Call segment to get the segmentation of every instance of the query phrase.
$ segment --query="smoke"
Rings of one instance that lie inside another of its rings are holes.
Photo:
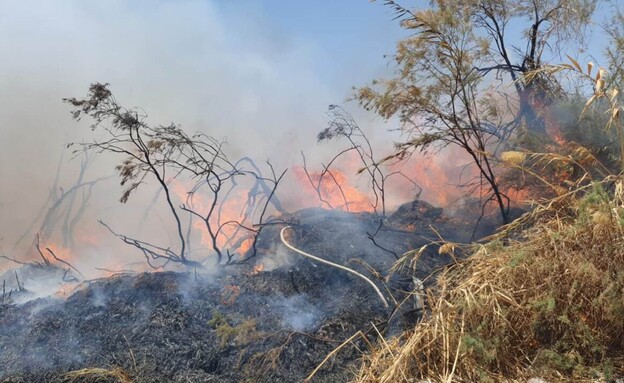
[[[269,255],[263,258],[262,261],[264,267],[264,271],[270,271],[275,269],[288,267],[294,264],[295,259],[290,251],[286,248],[280,243],[279,244],[275,244],[268,253]]]
[[[282,326],[287,329],[300,332],[304,332],[311,331],[318,322],[323,319],[323,311],[316,307],[309,301],[305,295],[297,295],[293,296],[279,298],[275,300],[275,312],[282,316]]]
[[[46,202],[51,194],[57,196],[74,183],[80,168],[80,158],[74,158],[64,146],[69,142],[91,141],[96,137],[88,128],[89,121],[75,122],[70,118],[69,107],[61,102],[62,97],[84,96],[91,82],[108,82],[121,105],[143,108],[152,124],[179,123],[189,132],[202,131],[219,138],[227,137],[227,151],[233,159],[247,154],[260,163],[270,158],[279,170],[299,163],[299,151],[304,150],[314,167],[336,147],[315,145],[315,134],[325,126],[324,112],[329,103],[342,102],[350,93],[350,86],[364,83],[387,70],[381,50],[375,53],[376,63],[364,65],[346,53],[348,43],[335,36],[317,36],[299,32],[294,25],[275,22],[273,10],[251,2],[235,9],[212,1],[110,2],[94,3],[66,0],[52,3],[42,1],[2,2],[3,14],[0,18],[0,45],[6,53],[0,63],[0,178],[0,253],[19,258],[32,253],[32,238],[49,206]],[[144,238],[160,238],[166,247],[175,243],[166,211],[149,203],[156,190],[149,184],[126,205],[119,204],[120,189],[115,178],[100,182],[95,186],[79,225],[80,247],[70,257],[82,271],[99,267],[114,269],[128,268],[129,263],[143,262],[140,255],[121,245],[96,222],[100,218],[126,234],[140,233]],[[87,170],[85,181],[113,175],[118,158],[99,156]],[[368,37],[368,44],[392,43],[389,32],[369,22],[352,26],[379,33]],[[382,11],[377,19],[383,26],[394,25]],[[365,44],[360,42],[349,47],[363,56]],[[371,128],[374,122],[367,116],[362,120],[366,128]],[[293,183],[292,175],[288,174],[283,184]],[[352,76],[342,75],[357,64]],[[366,12],[376,13],[380,10],[366,8]],[[6,262],[0,261],[0,270],[6,268]],[[59,183],[52,186],[58,172]],[[18,247],[14,245],[26,233]]]

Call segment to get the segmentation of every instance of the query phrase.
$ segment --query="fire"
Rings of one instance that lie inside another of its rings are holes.
[[[300,197],[299,201],[303,201],[301,207],[318,206],[332,209],[336,209],[353,212],[369,212],[373,211],[373,199],[369,196],[363,193],[350,183],[345,173],[338,170],[331,170],[331,175],[326,173],[321,180],[318,193],[311,184],[302,166],[293,168],[300,191]],[[318,184],[322,172],[310,172],[309,175],[315,185]],[[322,202],[318,200],[322,198]]]
[[[248,238],[244,240],[238,248],[237,251],[241,256],[245,255],[252,247],[254,242],[254,238]]]
[[[413,155],[409,160],[390,165],[390,172],[401,172],[405,177],[396,177],[387,182],[396,185],[391,192],[395,199],[398,195],[402,201],[391,201],[400,203],[406,200],[414,199],[416,192],[420,191],[420,198],[436,206],[445,207],[466,196],[466,190],[457,186],[477,175],[472,166],[467,168],[462,166],[470,161],[467,156],[447,148],[434,157],[418,154]],[[418,185],[416,189],[414,184]]]
[[[433,158],[420,155],[416,155],[408,161],[394,165],[391,169],[395,171],[400,171],[408,177],[422,189],[420,198],[437,206],[444,207],[452,207],[466,197],[476,198],[484,201],[490,198],[491,191],[487,184],[482,188],[475,188],[471,192],[470,188],[460,186],[479,178],[479,173],[476,166],[467,166],[472,161],[467,155],[460,151],[447,149]],[[504,195],[509,198],[512,206],[523,206],[529,198],[529,189],[508,188],[503,190]],[[398,187],[393,188],[391,194],[407,200],[415,197],[407,194],[403,191],[409,190],[410,183],[404,180],[396,179]],[[487,209],[497,209],[496,204],[489,203]]]
[[[53,264],[55,261],[50,253],[48,249],[52,252],[59,258],[65,261],[70,262],[75,261],[76,257],[72,249],[66,248],[54,242],[48,242],[44,243],[41,243],[40,246],[41,251],[46,258],[50,259]]]
[[[254,266],[251,272],[246,275],[255,275],[260,273],[264,271],[265,268],[264,264],[260,263],[259,263],[255,265]]]
[[[216,245],[223,250],[232,249],[237,243],[241,243],[234,251],[243,256],[253,245],[253,238],[248,230],[240,227],[237,222],[249,227],[254,213],[249,205],[248,191],[243,186],[230,191],[224,190],[220,195],[209,222],[215,233],[219,230],[216,236]],[[171,189],[178,198],[189,207],[201,215],[205,216],[209,213],[212,206],[213,196],[200,190],[195,192],[190,199],[188,192],[193,187],[192,183],[173,180],[171,184]],[[193,222],[193,229],[200,234],[202,247],[212,248],[213,240],[209,233],[203,220],[196,218]]]

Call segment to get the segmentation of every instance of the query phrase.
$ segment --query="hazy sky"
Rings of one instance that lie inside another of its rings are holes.
[[[191,130],[202,129],[229,136],[232,143],[240,133],[248,137],[268,135],[264,140],[254,140],[255,145],[266,145],[253,153],[273,148],[283,135],[294,135],[304,142],[314,139],[314,133],[323,127],[323,115],[329,103],[341,103],[348,97],[352,86],[361,85],[389,70],[383,53],[391,53],[400,31],[390,12],[382,6],[365,0],[305,2],[293,1],[101,1],[0,1],[0,46],[2,57],[0,61],[1,141],[24,149],[32,156],[34,150],[51,154],[57,152],[58,145],[75,138],[79,127],[69,120],[68,107],[60,102],[62,97],[84,95],[90,82],[109,82],[119,101],[128,106],[142,106],[155,122],[177,121]],[[3,169],[9,159],[24,154],[2,151]]]

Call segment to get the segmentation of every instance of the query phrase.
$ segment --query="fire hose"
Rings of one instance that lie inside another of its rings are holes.
[[[284,234],[287,229],[292,229],[292,226],[285,226],[280,232],[280,238],[283,244],[290,249],[306,257],[316,261],[342,270],[355,275],[363,280],[373,287],[373,288],[381,300],[384,306],[387,308],[389,307],[387,301],[379,289],[370,279],[354,270],[349,268],[329,261],[313,255],[298,249],[286,241]]]

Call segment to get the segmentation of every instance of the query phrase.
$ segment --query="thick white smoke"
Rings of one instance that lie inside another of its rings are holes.
[[[70,187],[78,175],[80,158],[72,159],[66,143],[94,139],[86,120],[76,124],[70,117],[69,106],[60,102],[63,97],[83,97],[92,82],[108,82],[121,105],[142,107],[153,124],[176,122],[190,132],[200,130],[218,137],[227,137],[229,154],[234,158],[247,154],[261,163],[269,157],[279,170],[299,163],[299,150],[304,150],[313,167],[336,148],[316,145],[315,136],[326,124],[324,113],[329,103],[341,103],[349,96],[353,85],[360,85],[391,70],[382,54],[391,51],[399,27],[380,6],[353,2],[364,18],[343,25],[340,14],[353,16],[348,7],[342,6],[326,20],[320,12],[318,23],[328,21],[332,36],[318,34],[323,28],[297,27],[295,19],[282,22],[273,14],[275,5],[248,1],[232,7],[217,1],[123,1],[85,2],[76,0],[46,1],[8,1],[1,1],[0,30],[0,196],[0,254],[19,258],[32,249],[33,231],[28,231],[39,213],[45,214],[47,197]],[[154,208],[150,213],[148,227],[136,228],[153,194],[147,185],[144,197],[136,196],[126,205],[118,204],[120,189],[114,178],[96,186],[80,225],[87,246],[81,249],[80,258],[85,267],[115,267],[121,263],[142,262],[141,256],[108,234],[95,220],[102,218],[119,230],[166,240],[171,235],[167,212]],[[369,131],[373,140],[382,141],[389,148],[392,140],[379,123],[352,106],[360,125]],[[85,181],[113,175],[118,158],[97,158],[85,176]],[[304,16],[284,6],[284,15]],[[51,189],[60,162],[59,185]],[[16,241],[26,233],[27,237],[15,248]],[[332,12],[330,3],[320,6]]]

